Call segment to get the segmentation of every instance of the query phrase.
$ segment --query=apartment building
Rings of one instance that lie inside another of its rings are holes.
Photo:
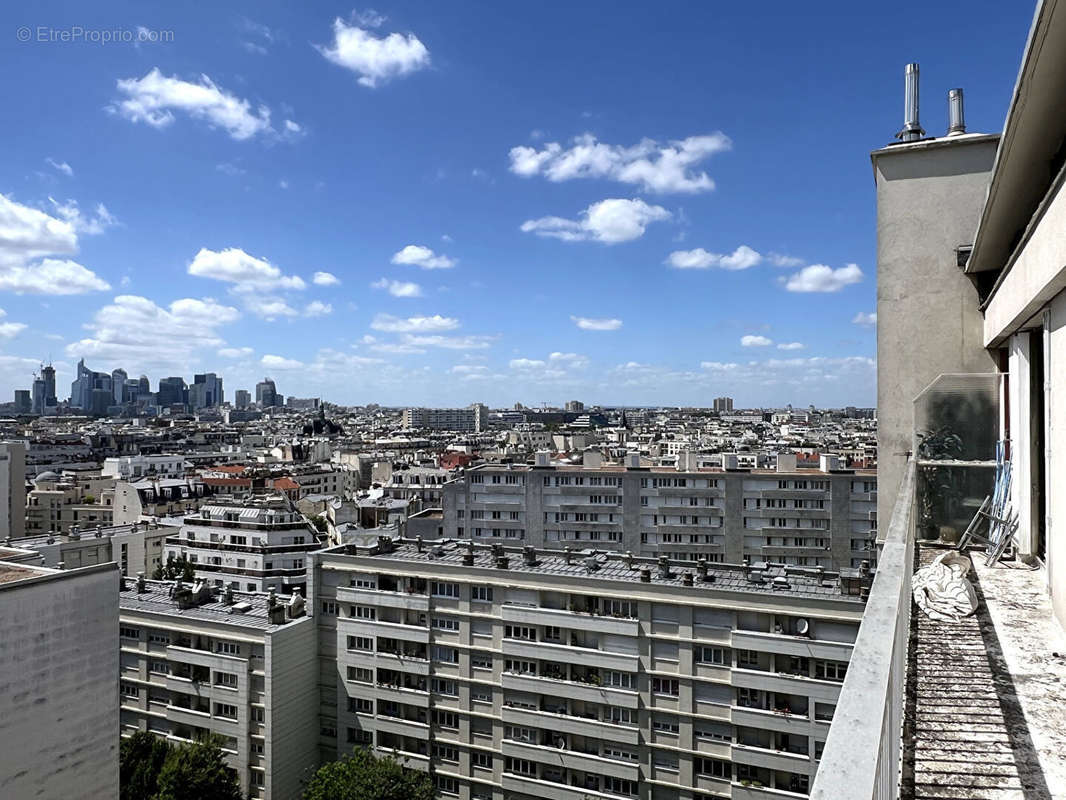
[[[139,454],[127,456],[108,458],[103,461],[102,475],[124,480],[137,480],[146,476],[168,477],[181,477],[185,470],[185,458],[181,455],[148,455]]]
[[[135,575],[141,572],[150,575],[163,562],[164,540],[176,532],[176,528],[154,522],[144,522],[117,526],[71,527],[67,533],[52,533],[9,540],[10,545],[40,553],[43,566],[70,569],[115,561],[123,575]]]
[[[693,800],[715,797],[765,800],[804,796],[814,775],[863,610],[868,569],[830,573],[818,568],[681,562],[590,550],[579,552],[446,540],[381,539],[374,547],[343,546],[313,553],[310,575],[319,635],[322,758],[329,761],[360,745],[401,756],[412,767],[431,770],[440,796],[469,800],[579,800],[625,798]]]
[[[402,427],[409,430],[422,429],[467,432],[479,432],[487,428],[487,408],[479,404],[466,408],[410,408],[403,410]]]
[[[211,501],[214,488],[198,478],[143,478],[133,481],[119,481],[115,484],[112,517],[113,524],[127,524],[153,518],[177,516],[190,513]]]
[[[24,525],[26,534],[66,534],[74,528],[112,524],[115,478],[71,473],[58,474],[52,471],[45,471],[35,477],[32,490],[25,494]]]
[[[266,800],[299,797],[302,783],[318,766],[317,664],[312,656],[316,643],[316,630],[298,594],[281,600],[274,595],[215,590],[200,581],[192,585],[141,579],[124,578],[118,595],[119,683],[122,736],[144,730],[176,743],[190,742],[210,733],[222,737],[227,763],[240,777],[242,796]]]
[[[586,466],[554,464],[541,452],[534,464],[488,464],[474,467],[443,487],[444,530],[448,537],[547,547],[593,548],[683,560],[738,563],[746,559],[831,569],[854,568],[877,557],[871,543],[876,531],[876,471],[842,469],[832,456],[823,456],[819,469],[797,469],[794,455],[779,455],[775,470],[739,469],[730,454],[720,457],[727,468],[677,469],[641,466],[638,455],[629,456],[627,466],[601,463],[598,458],[586,459]]]
[[[27,446],[25,442],[0,442],[0,536],[22,536],[25,529],[24,507],[26,503],[25,468]]]
[[[24,551],[0,547],[0,557],[10,555],[19,559],[19,563],[0,561],[0,675],[4,684],[0,699],[0,796],[7,798],[113,798],[119,796],[118,738],[119,700],[115,679],[118,667],[118,568],[112,563],[62,571],[31,565]]]
[[[179,533],[166,539],[165,556],[185,557],[194,564],[196,578],[212,586],[263,592],[272,589],[286,594],[305,586],[306,554],[319,547],[316,530],[309,520],[293,508],[289,500],[279,495],[260,495],[222,504],[209,504],[184,519]]]

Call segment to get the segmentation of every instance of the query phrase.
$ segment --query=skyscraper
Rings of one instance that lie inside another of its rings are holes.
[[[234,404],[237,409],[246,409],[251,403],[251,394],[246,390],[237,390],[235,393],[235,400]]]
[[[176,376],[159,379],[158,401],[158,405],[164,407],[173,405],[186,403],[186,391],[184,379]]]
[[[44,407],[53,407],[57,405],[56,391],[55,370],[50,363],[46,366],[42,367],[41,374],[41,378],[44,383]]]
[[[223,382],[215,373],[195,374],[193,387],[205,387],[201,389],[197,389],[194,402],[192,391],[190,391],[190,403],[194,408],[213,407],[221,405],[223,401]]]
[[[270,407],[280,405],[275,384],[271,378],[267,377],[256,385],[256,403],[262,407]]]
[[[118,368],[111,372],[113,397],[115,405],[121,405],[127,402],[129,398],[126,393],[126,385],[128,378],[127,372],[124,369]]]

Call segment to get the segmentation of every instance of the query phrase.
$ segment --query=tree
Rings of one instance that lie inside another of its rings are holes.
[[[199,800],[242,800],[239,780],[234,772],[226,765],[224,755],[215,736],[170,750],[158,777],[158,789],[152,800],[188,800],[193,797]]]
[[[174,580],[179,578],[184,581],[194,581],[194,568],[192,563],[187,560],[184,556],[176,558],[172,552],[168,557],[166,563],[158,565],[153,572],[152,577],[155,580]]]
[[[324,533],[328,531],[328,522],[326,518],[322,513],[311,518],[311,522],[320,533]]]
[[[404,767],[401,762],[392,757],[375,757],[369,750],[356,748],[352,755],[324,765],[311,777],[303,794],[304,800],[433,800],[434,786],[430,776],[424,772]]]
[[[120,800],[152,800],[156,792],[158,776],[171,749],[170,745],[164,740],[148,732],[140,731],[127,738],[122,739],[120,747]]]

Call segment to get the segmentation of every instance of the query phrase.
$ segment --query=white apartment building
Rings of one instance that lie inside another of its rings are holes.
[[[25,527],[25,501],[26,495],[25,468],[27,447],[25,442],[7,441],[0,443],[0,538],[9,536],[16,537],[24,535]]]
[[[302,783],[318,765],[317,665],[313,655],[317,640],[313,621],[304,614],[303,598],[213,590],[201,581],[194,585],[126,578],[118,595],[120,662],[118,673],[121,702],[121,732],[125,737],[136,731],[148,731],[177,744],[192,741],[208,733],[222,737],[227,763],[239,776],[243,796],[265,800],[289,800],[300,795]],[[69,797],[117,797],[117,790],[109,794],[71,793]],[[108,741],[116,741],[114,726],[108,732]]]
[[[103,462],[102,472],[103,476],[129,481],[134,481],[150,476],[176,478],[184,475],[185,467],[185,458],[180,455],[136,455],[108,458]]]
[[[486,406],[476,404],[467,408],[410,408],[403,410],[402,425],[404,429],[411,430],[422,429],[467,432],[480,432],[486,428],[488,415]]]
[[[171,555],[186,558],[194,564],[196,578],[212,586],[260,592],[272,589],[285,594],[305,585],[307,553],[319,547],[316,530],[310,522],[292,506],[289,500],[279,495],[263,495],[224,504],[209,504],[184,519],[179,533],[166,539],[164,560]]]
[[[783,800],[804,797],[813,778],[862,613],[869,571],[848,569],[843,576],[818,569],[677,562],[596,551],[574,552],[450,541],[382,540],[374,547],[343,546],[314,553],[311,575],[319,640],[323,761],[335,758],[360,745],[399,755],[411,766],[432,771],[440,797],[464,800],[612,800],[624,798]]]
[[[119,796],[118,720],[119,702],[116,680],[118,665],[118,570],[114,562],[65,571],[0,560],[0,734],[0,798],[113,798]]]
[[[68,570],[112,561],[117,562],[122,575],[135,575],[140,572],[150,575],[163,560],[165,538],[175,535],[177,528],[153,522],[144,522],[116,526],[72,527],[67,534],[51,533],[11,540],[11,546],[35,551],[42,556],[44,566],[64,568]]]
[[[545,454],[538,454],[536,464],[487,464],[472,468],[443,487],[444,532],[448,537],[547,547],[593,548],[685,560],[739,563],[745,559],[833,569],[855,568],[876,558],[872,543],[876,530],[876,473],[871,470],[840,470],[830,457],[823,458],[821,469],[797,469],[794,455],[780,455],[775,469],[738,469],[728,455],[721,457],[730,468],[678,469],[640,466],[639,456],[631,456],[629,466],[593,462],[587,466],[552,464]]]

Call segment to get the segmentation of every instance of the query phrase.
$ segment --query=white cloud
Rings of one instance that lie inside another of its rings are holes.
[[[295,317],[299,315],[298,311],[281,298],[273,297],[264,297],[256,295],[244,295],[243,300],[244,306],[250,313],[267,320],[271,320],[281,317]]]
[[[284,190],[289,188],[289,184],[287,180],[281,179],[283,180],[279,180],[278,187]]]
[[[383,278],[370,284],[371,288],[387,290],[392,296],[406,298],[422,297],[422,290],[419,284],[412,282],[408,282],[392,280],[386,278]]]
[[[877,316],[876,312],[858,312],[851,321],[855,324],[865,327],[872,327],[876,326],[877,320]]]
[[[590,318],[571,315],[571,320],[575,323],[577,327],[583,330],[598,331],[614,331],[620,329],[623,324],[622,320],[614,318]]]
[[[217,350],[217,355],[222,358],[235,359],[242,359],[250,357],[254,351],[252,347],[228,347]]]
[[[332,313],[333,309],[331,304],[326,303],[316,300],[306,304],[303,312],[304,316],[311,317],[316,317],[328,315]]]
[[[462,375],[467,375],[488,372],[488,367],[481,365],[460,364],[450,368],[449,372]]]
[[[522,232],[532,232],[539,236],[556,238],[566,241],[596,241],[611,244],[634,240],[643,235],[649,223],[671,218],[670,212],[660,206],[650,205],[639,199],[625,199],[611,198],[594,203],[582,212],[578,221],[557,217],[546,217],[524,222],[521,226]]]
[[[67,345],[65,351],[70,358],[95,358],[106,362],[119,363],[132,371],[147,371],[151,366],[189,371],[194,355],[206,348],[216,350],[224,345],[217,329],[238,319],[240,315],[236,308],[223,305],[212,299],[182,298],[163,308],[144,296],[120,295],[98,311],[86,326],[90,336]]]
[[[509,360],[509,364],[510,368],[518,370],[541,369],[546,366],[546,362],[541,360],[522,358]]]
[[[732,362],[721,362],[703,361],[701,364],[701,368],[708,370],[719,372],[727,372],[735,370],[740,366],[736,363]]]
[[[815,264],[804,268],[787,279],[781,279],[788,291],[795,292],[837,292],[846,286],[860,282],[864,276],[857,264],[849,264],[835,270],[828,266],[820,264]]]
[[[142,78],[119,79],[116,86],[123,96],[107,109],[132,122],[143,122],[158,129],[165,128],[174,122],[176,111],[206,122],[210,127],[224,129],[233,140],[244,141],[257,135],[271,133],[270,109],[263,105],[254,110],[248,100],[240,98],[216,85],[207,75],[201,75],[198,84],[163,75],[158,68],[154,68]]]
[[[547,143],[540,149],[528,146],[513,147],[510,151],[511,171],[524,177],[542,174],[549,180],[557,182],[580,178],[598,178],[638,185],[644,191],[659,193],[693,193],[713,190],[715,183],[704,171],[694,171],[694,167],[716,153],[727,150],[732,146],[729,138],[719,132],[661,144],[648,138],[631,147],[603,144],[590,132],[574,138],[568,149],[556,142]]]
[[[408,334],[403,337],[403,343],[412,347],[432,347],[456,350],[484,349],[490,346],[493,337],[473,335],[467,336],[417,335]]]
[[[231,162],[223,162],[216,165],[216,170],[231,177],[236,177],[245,174],[246,170]]]
[[[586,356],[575,353],[553,352],[549,356],[549,361],[554,365],[562,366],[563,368],[582,369],[586,368],[590,362]]]
[[[407,318],[401,318],[386,314],[377,314],[369,327],[373,329],[384,332],[401,333],[430,333],[457,329],[461,325],[457,319],[437,315],[429,316],[415,316]]]
[[[380,37],[357,25],[351,25],[338,18],[333,23],[334,42],[329,46],[315,46],[325,58],[333,63],[348,69],[360,76],[358,82],[365,87],[373,88],[393,78],[403,76],[428,67],[430,62],[430,54],[424,44],[412,33],[407,34],[393,33]]]
[[[745,245],[740,245],[733,253],[725,255],[713,253],[701,248],[686,251],[682,250],[672,252],[667,258],[666,263],[678,269],[705,269],[713,267],[717,267],[729,270],[743,270],[760,264],[763,259],[760,253]]]
[[[408,245],[392,256],[391,261],[394,264],[417,266],[424,269],[444,269],[453,267],[457,261],[442,254],[437,254],[430,248],[419,245]]]
[[[331,273],[322,271],[316,271],[313,276],[312,281],[315,285],[324,286],[332,286],[339,285],[340,281],[336,276]]]
[[[303,362],[293,359],[271,354],[265,354],[260,360],[261,365],[269,369],[279,369],[283,370],[300,369],[304,367]]]
[[[56,170],[68,176],[73,176],[73,169],[66,161],[58,161],[50,157],[46,157],[45,162]]]
[[[770,252],[767,257],[771,264],[778,267],[796,267],[804,264],[804,259],[774,252]]]
[[[249,293],[290,289],[302,290],[307,285],[299,276],[284,276],[280,269],[265,260],[252,256],[239,248],[228,248],[221,251],[213,251],[203,247],[190,263],[187,270],[189,274],[221,281],[233,284],[234,291],[241,293]]]
[[[793,351],[805,349],[805,344],[798,342],[790,342],[786,343],[781,343],[776,346],[779,350]]]
[[[0,269],[0,290],[11,291],[18,294],[75,295],[96,291],[105,291],[111,288],[107,282],[90,270],[71,260],[44,259],[37,263],[25,266],[21,265]]]
[[[85,226],[77,211],[77,206],[71,202],[59,206],[65,211],[54,217],[40,210],[23,205],[0,193],[0,290],[20,293],[55,295],[71,295],[110,289],[110,284],[95,273],[73,260],[43,257],[75,254],[78,249],[78,226]],[[102,214],[96,218],[101,226],[113,219],[101,204]]]
[[[98,203],[93,213],[83,216],[77,201],[69,199],[62,203],[49,196],[49,201],[58,216],[71,225],[76,232],[91,235],[98,235],[108,228],[114,226],[119,223],[102,202]]]
[[[746,335],[741,338],[740,342],[743,347],[758,347],[769,346],[773,344],[772,340],[764,336],[758,335]]]
[[[11,322],[2,322],[0,325],[0,339],[11,339],[27,328],[27,325],[23,323]]]

